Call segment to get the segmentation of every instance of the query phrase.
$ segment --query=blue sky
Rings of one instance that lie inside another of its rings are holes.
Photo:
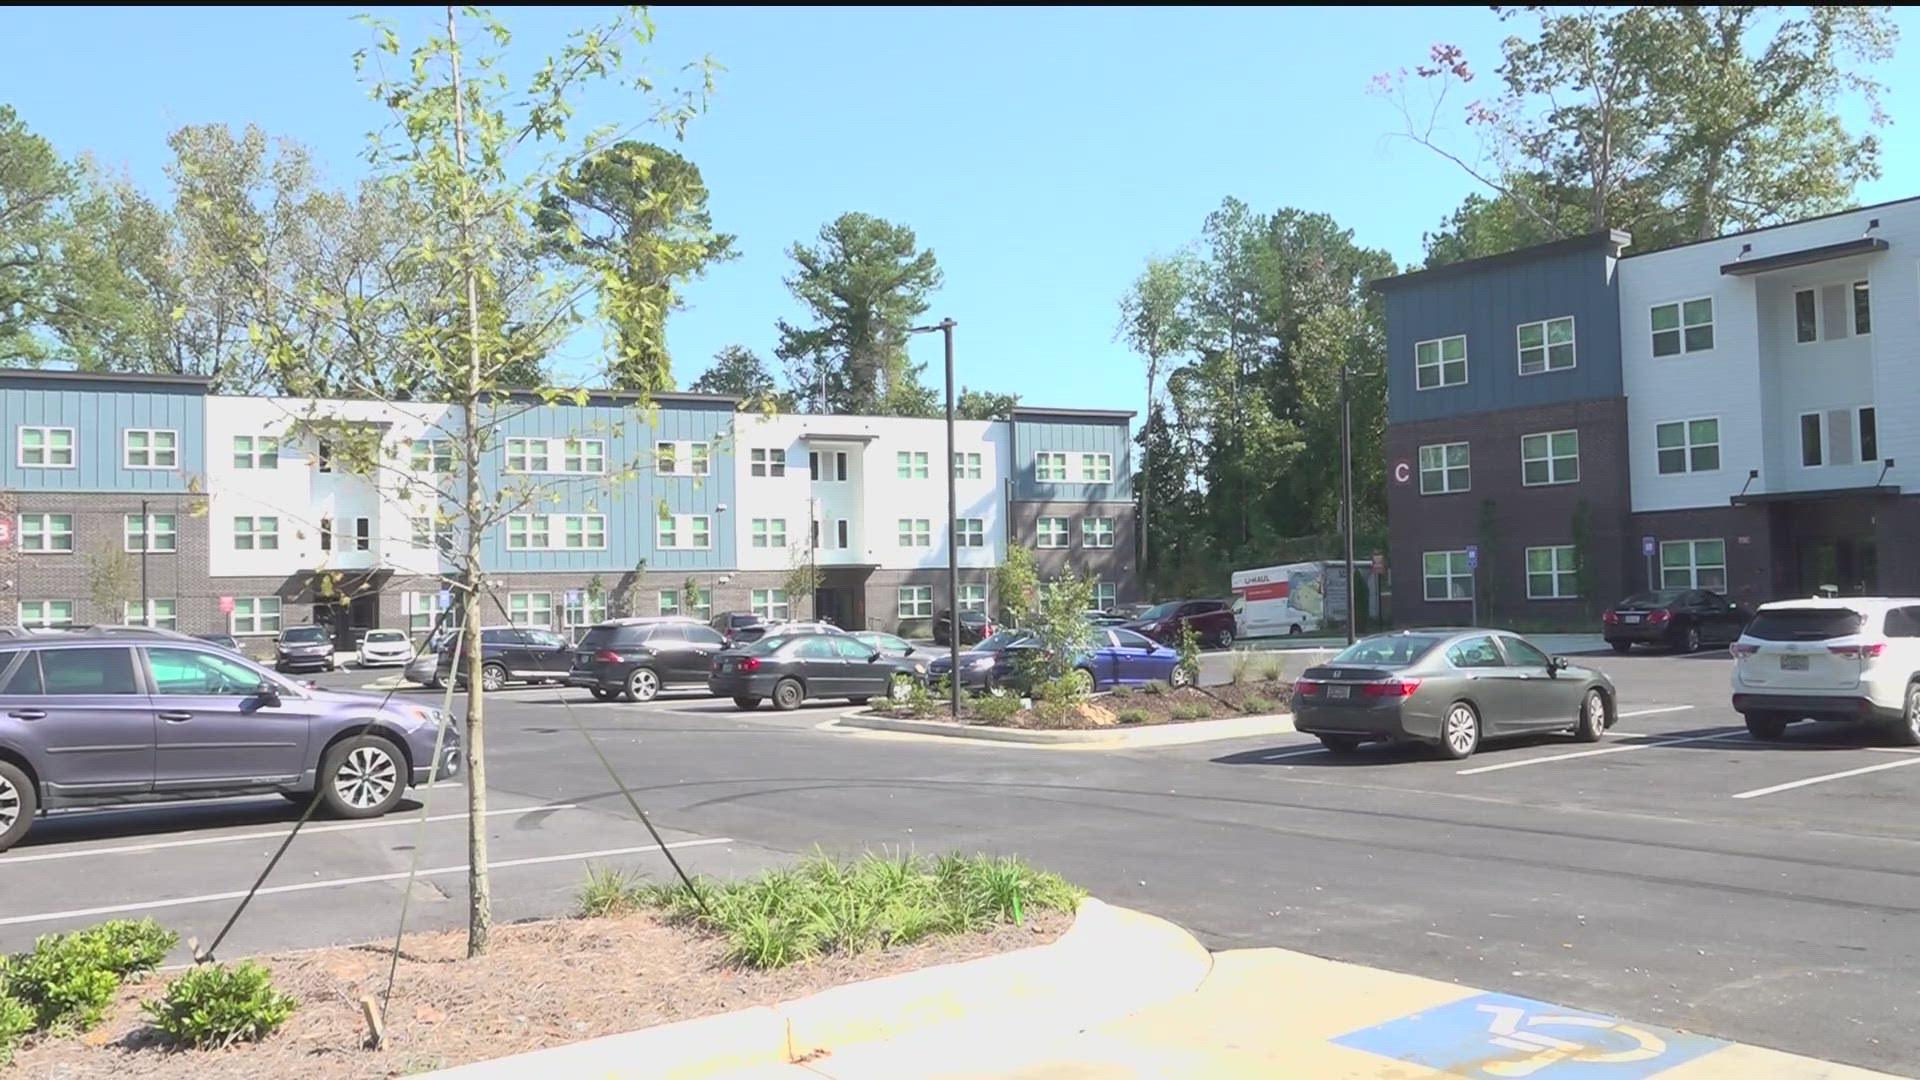
[[[710,113],[695,122],[683,150],[706,174],[716,226],[738,235],[743,256],[692,285],[669,331],[679,385],[692,381],[721,346],[744,343],[772,362],[775,319],[801,316],[783,285],[787,248],[845,210],[860,210],[913,226],[947,275],[927,316],[957,319],[958,382],[1051,406],[1140,409],[1145,394],[1138,361],[1113,339],[1117,298],[1149,255],[1174,250],[1197,235],[1203,216],[1231,194],[1264,211],[1288,205],[1331,213],[1363,243],[1413,261],[1422,237],[1474,187],[1454,166],[1396,138],[1400,117],[1366,90],[1373,75],[1420,61],[1435,40],[1461,44],[1479,71],[1491,73],[1505,27],[1485,7],[1397,9],[657,9],[652,66],[668,69],[706,54],[725,66]],[[87,150],[155,192],[164,189],[165,135],[182,123],[250,123],[310,145],[333,183],[359,176],[365,132],[386,122],[355,80],[349,57],[369,39],[347,11],[315,9],[12,9],[0,96],[67,155]],[[520,49],[544,55],[570,30],[600,18],[595,9],[502,9]],[[1861,203],[1920,194],[1920,144],[1885,131],[1884,178],[1858,190]],[[1920,94],[1920,14],[1902,9],[1905,50],[1878,74],[1892,86],[1886,105],[1897,120]],[[392,12],[411,42],[437,17],[433,8]],[[602,93],[583,112],[593,122],[637,118]],[[914,353],[937,377],[939,342],[919,338]]]

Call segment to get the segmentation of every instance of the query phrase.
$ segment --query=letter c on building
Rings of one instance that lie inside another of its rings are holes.
[[[1405,484],[1411,480],[1411,466],[1406,460],[1394,464],[1393,475],[1396,483]]]

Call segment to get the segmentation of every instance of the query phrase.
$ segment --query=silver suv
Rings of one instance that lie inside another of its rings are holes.
[[[327,691],[301,685],[211,644],[185,639],[131,637],[91,631],[45,637],[0,639],[0,852],[22,839],[38,815],[51,808],[272,792],[302,803],[318,796],[325,811],[344,818],[375,817],[394,809],[409,786],[459,774],[462,754],[457,729],[449,725],[437,769],[431,767],[439,711],[363,693]]]

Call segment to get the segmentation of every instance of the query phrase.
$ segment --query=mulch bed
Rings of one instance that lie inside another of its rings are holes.
[[[1292,682],[1284,680],[1249,680],[1239,683],[1201,688],[1167,689],[1157,693],[1123,687],[1088,700],[1085,704],[1063,711],[1026,707],[1003,719],[983,717],[977,711],[978,700],[964,704],[963,718],[967,724],[1042,730],[1090,730],[1170,724],[1286,712],[1291,708]],[[887,715],[909,718],[916,714],[896,708],[875,710]],[[928,718],[938,720],[948,718],[943,702],[939,710]]]
[[[300,1007],[279,1031],[261,1043],[219,1051],[172,1051],[157,1047],[138,1007],[175,973],[163,973],[124,987],[101,1025],[84,1035],[42,1040],[22,1048],[7,1076],[161,1080],[244,1080],[288,1076],[319,1080],[407,1075],[805,996],[835,986],[1052,942],[1071,924],[1070,914],[1035,910],[1023,926],[1001,925],[976,934],[929,939],[910,947],[821,959],[770,972],[727,966],[720,939],[662,923],[649,914],[529,923],[496,928],[488,955],[466,961],[464,931],[409,937],[402,952],[382,1051],[367,1050],[359,997],[380,994],[390,959],[380,946],[340,947],[255,958],[272,968],[276,988],[295,997]]]

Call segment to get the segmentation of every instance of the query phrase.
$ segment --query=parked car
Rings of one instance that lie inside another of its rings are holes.
[[[835,633],[847,633],[843,629],[831,623],[822,621],[796,621],[765,624],[762,636],[773,634],[788,634],[802,632]]]
[[[1711,590],[1668,589],[1643,592],[1630,596],[1603,614],[1603,636],[1616,654],[1627,654],[1635,643],[1654,645],[1685,653],[1697,652],[1705,645],[1724,645],[1737,640],[1753,613]]]
[[[964,611],[960,615],[959,643],[963,646],[982,641],[996,632],[996,627],[984,612]],[[934,645],[946,646],[951,644],[952,615],[950,610],[942,610],[935,615],[930,628]]]
[[[1230,648],[1237,632],[1235,618],[1230,603],[1222,600],[1184,600],[1163,602],[1150,608],[1126,627],[1157,642],[1178,647],[1184,627],[1191,627],[1203,647]]]
[[[727,650],[718,655],[708,686],[715,695],[731,697],[739,709],[756,709],[763,700],[771,700],[776,709],[791,711],[808,699],[844,698],[861,705],[873,697],[906,698],[918,681],[918,672],[907,657],[891,657],[844,633],[803,632],[790,634],[771,634],[741,648]]]
[[[1073,670],[1085,690],[1107,689],[1119,685],[1141,685],[1157,680],[1177,687],[1191,684],[1191,674],[1178,667],[1178,651],[1122,627],[1096,629],[1092,646],[1076,659]],[[960,655],[961,685],[968,690],[991,694],[1031,692],[1029,667],[1041,644],[1029,631],[1004,629]],[[927,670],[929,680],[940,680],[952,670],[951,658],[943,654],[934,657]]]
[[[730,611],[713,616],[708,625],[718,633],[730,644],[745,644],[756,640],[764,634],[768,622],[756,613],[749,611]]]
[[[440,659],[437,652],[422,649],[403,670],[402,678],[407,681],[424,686],[438,688],[444,687],[444,683],[439,677],[437,671]]]
[[[933,652],[921,650],[910,642],[896,635],[875,631],[853,632],[852,637],[873,649],[891,657],[906,658],[924,676],[933,657]]]
[[[1100,610],[1089,610],[1083,613],[1089,624],[1097,628],[1104,627],[1122,626],[1131,621],[1129,617],[1112,612]]]
[[[357,649],[357,661],[360,667],[391,666],[403,666],[411,662],[414,657],[413,646],[406,632],[395,629],[370,629],[362,636]]]
[[[574,651],[567,639],[558,633],[543,629],[508,626],[481,627],[480,633],[482,689],[489,692],[501,689],[510,681],[532,683],[564,681],[571,671]],[[450,677],[460,686],[467,678],[464,636],[440,651],[431,688],[440,688]]]
[[[1520,636],[1481,628],[1397,632],[1364,638],[1322,665],[1308,668],[1295,683],[1293,702],[1296,730],[1316,735],[1331,752],[1346,753],[1369,741],[1418,742],[1435,746],[1451,759],[1471,756],[1485,739],[1513,735],[1571,731],[1581,741],[1597,741],[1616,720],[1616,693],[1607,675],[1551,656]]]
[[[333,671],[336,667],[331,632],[325,627],[317,625],[285,627],[276,638],[276,669],[283,672],[302,671]]]
[[[1761,605],[1737,642],[1733,644],[1732,705],[1755,738],[1778,739],[1788,724],[1805,718],[1883,724],[1900,745],[1920,745],[1920,599],[1848,598],[1783,601]]]
[[[589,628],[575,649],[566,684],[587,688],[596,700],[609,701],[619,698],[633,702],[651,701],[662,689],[705,688],[714,656],[727,646],[719,633],[707,625],[691,618],[665,617],[612,619]]]
[[[312,689],[211,644],[192,639],[147,639],[85,632],[0,642],[0,851],[20,841],[42,810],[272,791],[302,803],[318,795],[325,811],[346,818],[376,817],[395,808],[409,786],[458,775],[462,764],[460,732],[449,725],[437,764],[433,755],[439,711],[374,695]]]
[[[198,639],[237,654],[244,654],[244,650],[236,638],[230,634],[210,634],[206,635],[199,635]]]

